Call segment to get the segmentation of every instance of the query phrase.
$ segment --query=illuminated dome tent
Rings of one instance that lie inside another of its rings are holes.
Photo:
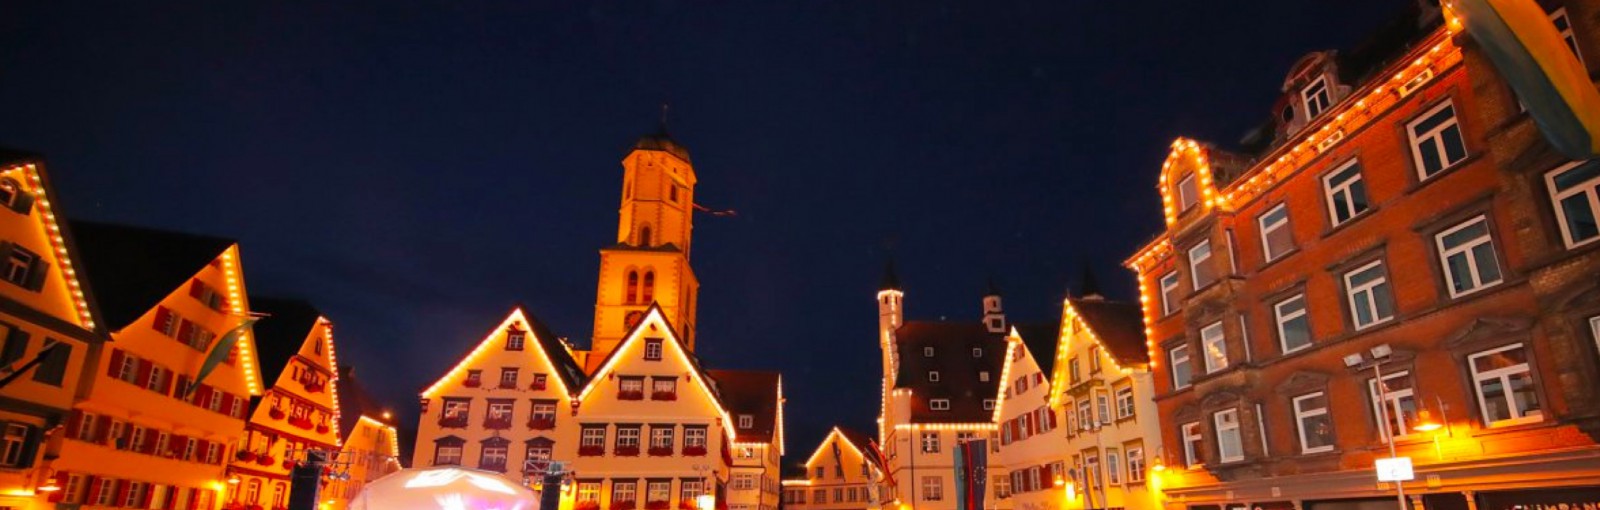
[[[538,510],[537,495],[529,489],[496,473],[452,466],[440,466],[427,468],[402,470],[370,482],[351,502],[350,510]]]

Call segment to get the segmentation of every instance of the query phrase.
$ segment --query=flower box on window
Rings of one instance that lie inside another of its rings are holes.
[[[291,417],[288,421],[289,424],[299,428],[308,430],[313,428],[313,424],[309,417]]]
[[[651,447],[648,451],[649,456],[660,457],[671,456],[674,450],[670,447]]]
[[[511,428],[511,420],[508,418],[504,419],[489,419],[484,422],[484,429],[503,430]]]
[[[529,429],[536,430],[551,430],[555,428],[555,420],[552,418],[537,418],[529,420],[528,425]]]
[[[249,462],[255,460],[256,456],[253,452],[246,450],[241,450],[236,453],[236,457],[239,461],[244,462]]]
[[[652,400],[665,401],[676,401],[676,391],[653,391],[651,398]]]
[[[574,510],[600,510],[600,505],[598,501],[589,500],[591,501],[582,501],[578,502],[573,506]]]
[[[270,418],[280,420],[285,418],[286,414],[283,410],[276,408],[271,408],[268,413]]]
[[[604,446],[593,445],[595,446],[580,446],[578,452],[579,456],[599,456],[604,455]]]
[[[616,397],[620,400],[643,400],[644,395],[643,391],[619,391]]]
[[[330,431],[329,425],[325,424],[320,424],[316,426],[315,431],[320,434],[324,434]]]
[[[256,459],[257,464],[261,466],[270,466],[275,463],[275,459],[269,455],[265,454],[260,454]]]
[[[628,500],[623,501],[611,501],[610,510],[634,510],[637,506],[636,501]]]
[[[699,510],[695,503],[692,499],[684,498],[686,499],[681,500],[677,508],[680,510]]]
[[[699,446],[685,446],[683,449],[683,455],[688,456],[704,456],[707,454],[707,450],[705,446],[701,445]]]
[[[282,467],[287,470],[292,470],[296,463],[292,460],[287,459],[282,462]]]
[[[481,381],[473,379],[468,379],[464,381],[463,386],[470,388],[477,388],[481,386]]]
[[[617,446],[614,451],[614,455],[619,456],[638,456],[640,453],[640,448],[637,446]]]
[[[662,501],[648,501],[646,504],[646,510],[668,510],[670,507],[670,501],[660,500]]]
[[[533,382],[530,384],[529,389],[539,391],[545,390],[547,386],[547,382],[543,378],[535,377]]]

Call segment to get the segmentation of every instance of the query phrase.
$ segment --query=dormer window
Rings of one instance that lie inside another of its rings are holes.
[[[996,405],[996,399],[983,399],[983,409],[987,411],[993,410]]]
[[[753,427],[753,415],[742,414],[737,417],[738,421],[737,427],[741,429],[749,429]]]
[[[524,348],[526,333],[516,329],[512,329],[507,332],[506,350],[511,351],[522,351]]]
[[[468,371],[464,385],[470,388],[475,388],[481,386],[482,380],[482,370],[473,369]]]
[[[929,371],[927,377],[930,382],[936,382],[940,381],[940,375],[938,371]]]
[[[930,409],[938,411],[945,411],[950,409],[950,401],[947,399],[930,399]]]
[[[1307,120],[1314,118],[1331,107],[1331,97],[1325,77],[1319,77],[1301,91],[1301,97],[1307,113]]]
[[[981,358],[983,355],[983,348],[972,348],[972,356],[975,358]]]
[[[990,371],[978,371],[979,382],[990,382]]]
[[[1197,204],[1200,193],[1195,175],[1191,173],[1185,177],[1179,182],[1178,189],[1180,212],[1188,210]]]
[[[662,359],[663,347],[663,339],[646,339],[644,358],[645,360],[658,361]]]
[[[935,350],[932,346],[922,348],[924,356],[930,358],[935,356]]]

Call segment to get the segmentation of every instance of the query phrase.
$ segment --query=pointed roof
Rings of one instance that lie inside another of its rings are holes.
[[[354,368],[348,365],[340,367],[338,387],[340,393],[339,410],[341,418],[339,436],[347,443],[359,420],[363,416],[388,426],[399,427],[391,410],[374,399],[364,386],[354,375]]]
[[[911,423],[984,423],[992,420],[992,411],[983,409],[983,401],[996,396],[1007,346],[1006,334],[989,332],[982,322],[908,321],[895,331],[896,351],[901,353],[894,387],[912,389]],[[931,410],[929,399],[949,399],[950,410]],[[939,381],[929,381],[929,371],[940,372]],[[980,381],[980,371],[989,371],[989,381]],[[974,348],[983,349],[980,356],[973,356]],[[927,356],[924,348],[932,348],[933,356]]]
[[[856,450],[859,455],[883,472],[884,468],[874,454],[871,445],[873,441],[872,437],[855,430],[840,426],[834,426],[804,463],[804,465],[808,465],[815,461],[819,455],[823,455],[828,449],[827,444],[837,436],[838,440],[842,442],[847,446]],[[801,473],[801,477],[805,477],[805,473]]]
[[[115,331],[124,328],[155,307],[169,294],[185,285],[192,277],[236,242],[230,239],[123,225],[72,220],[70,226],[77,240],[85,272],[95,289],[100,310],[109,330]]]
[[[1121,366],[1146,366],[1150,361],[1145,342],[1142,309],[1137,303],[1116,302],[1099,299],[1084,299],[1070,298],[1067,302],[1093,333],[1101,345]]]
[[[1099,284],[1089,264],[1085,262],[1078,291],[1078,295],[1084,298],[1103,297]]]
[[[781,373],[773,371],[736,370],[712,370],[707,371],[715,383],[716,391],[720,393],[729,413],[752,416],[753,426],[746,429],[736,427],[736,442],[772,443],[779,432],[779,384]]]
[[[880,291],[887,290],[902,290],[900,282],[895,270],[893,258],[886,262],[885,270],[879,288]]]
[[[674,140],[668,132],[664,120],[658,127],[656,132],[642,136],[636,141],[632,149],[634,151],[645,150],[666,152],[686,162],[691,162],[690,155],[688,149]]]
[[[265,315],[252,326],[257,349],[257,358],[262,371],[263,381],[268,385],[275,384],[292,359],[298,354],[306,339],[323,315],[306,300],[250,296],[251,310]]]
[[[652,301],[643,318],[623,335],[623,340],[606,355],[595,372],[590,374],[586,384],[576,398],[580,403],[595,387],[597,381],[602,381],[611,370],[620,353],[626,350],[630,343],[637,341],[642,337],[641,332],[651,321],[658,321],[662,324],[665,336],[677,345],[676,351],[683,355],[694,379],[700,383],[722,415],[724,431],[731,437],[736,436],[734,425],[728,413],[728,408],[714,381],[693,353],[684,343],[658,303]]]
[[[34,153],[4,147],[0,147],[0,174],[18,170],[28,175],[38,189],[35,204],[39,208],[47,234],[53,231],[57,234],[52,240],[60,244],[53,246],[57,251],[62,276],[66,283],[68,292],[74,296],[74,308],[77,313],[78,323],[73,325],[84,330],[86,334],[76,336],[82,341],[99,341],[104,331],[104,316],[99,307],[98,300],[87,277],[82,272],[82,252],[70,227],[65,218],[58,215],[55,210],[60,202],[50,181],[43,157]]]
[[[511,310],[501,322],[489,331],[483,339],[469,348],[459,359],[456,365],[421,392],[423,397],[427,398],[445,382],[451,379],[459,372],[467,370],[468,362],[489,346],[499,331],[519,321],[527,325],[535,343],[540,347],[539,351],[550,364],[564,390],[570,396],[588,383],[583,371],[561,340],[541,321],[519,304],[513,306]]]
[[[1014,328],[1036,363],[1048,378],[1053,371],[1060,331],[1059,324],[1047,323],[1029,323],[1025,324],[1012,324]]]

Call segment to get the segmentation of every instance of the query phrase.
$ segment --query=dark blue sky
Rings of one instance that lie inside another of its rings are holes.
[[[599,247],[613,241],[625,148],[656,125],[660,102],[671,102],[671,130],[695,155],[701,204],[739,210],[738,218],[697,217],[694,265],[701,279],[700,356],[712,367],[778,369],[785,374],[792,459],[805,457],[833,422],[870,430],[878,407],[874,291],[890,246],[896,255],[912,318],[976,319],[985,279],[998,280],[1014,318],[1056,320],[1060,298],[1088,261],[1115,297],[1131,298],[1133,282],[1119,262],[1160,228],[1156,175],[1170,139],[1182,134],[1230,144],[1266,115],[1289,64],[1308,50],[1349,46],[1410,0],[1151,2],[1052,0],[1028,2],[771,1],[607,1],[595,2],[170,2],[8,2],[0,5],[0,145],[45,153],[68,215],[239,238],[251,292],[309,297],[336,321],[341,360],[409,416],[419,392],[520,301],[561,334],[588,341]]]

